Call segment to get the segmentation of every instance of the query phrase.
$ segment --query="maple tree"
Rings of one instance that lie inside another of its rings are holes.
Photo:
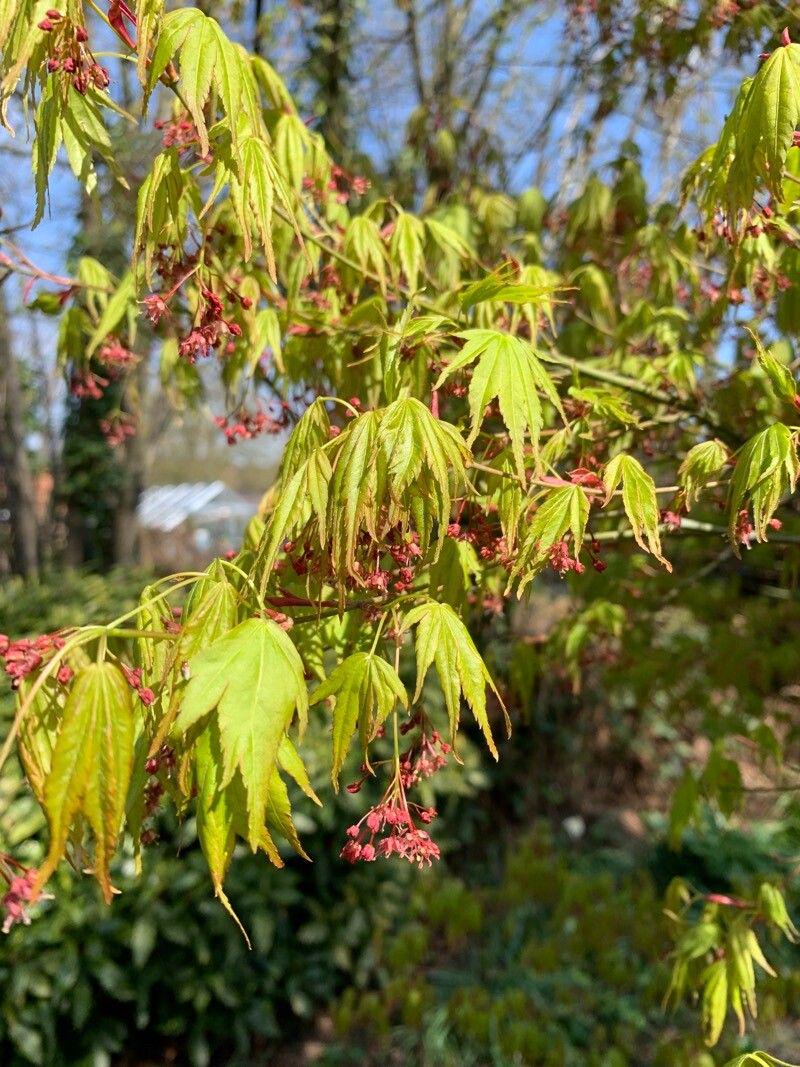
[[[112,123],[143,124],[154,95],[169,112],[157,121],[163,143],[140,181],[129,269],[119,278],[88,256],[58,290],[38,293],[39,306],[60,314],[59,353],[75,396],[96,397],[131,373],[142,329],[158,337],[163,387],[183,399],[202,392],[201,366],[215,366],[231,405],[217,421],[229,440],[289,430],[279,476],[235,557],[159,580],[143,590],[138,608],[112,621],[0,644],[19,702],[0,760],[15,747],[51,830],[48,855],[36,874],[2,860],[8,922],[21,921],[62,858],[91,871],[111,901],[111,860],[127,836],[140,863],[151,814],[167,799],[181,813],[193,812],[216,896],[232,912],[223,884],[238,841],[281,866],[277,837],[306,855],[294,825],[287,779],[318,804],[301,757],[309,706],[331,718],[333,787],[357,747],[360,772],[347,788],[355,794],[374,776],[382,780],[383,796],[350,830],[340,854],[353,863],[396,857],[424,866],[437,858],[434,809],[415,802],[414,786],[457,755],[463,703],[495,760],[511,730],[515,686],[488,667],[468,625],[475,610],[523,597],[546,568],[580,583],[602,582],[609,558],[618,553],[642,581],[680,580],[681,540],[726,537],[734,555],[766,542],[792,549],[800,400],[793,365],[777,338],[796,329],[791,290],[800,279],[797,220],[800,203],[800,47],[785,33],[741,90],[716,142],[687,170],[683,208],[650,209],[636,158],[618,160],[613,185],[591,174],[565,216],[544,229],[545,203],[535,189],[512,198],[470,186],[418,213],[345,173],[302,119],[275,69],[231,40],[216,20],[194,6],[165,11],[162,0],[69,1],[57,10],[41,0],[0,0],[0,100],[7,129],[19,99],[32,115],[36,223],[47,213],[49,178],[62,147],[76,180],[91,193],[99,162],[124,183],[109,130]],[[679,930],[670,996],[700,989],[706,1041],[716,1043],[727,1015],[756,1014],[756,968],[773,971],[759,941],[759,925],[793,941],[798,935],[778,888],[766,882],[746,901],[672,885],[668,905]],[[689,823],[701,798],[726,807],[737,764],[716,746],[702,775],[687,769],[672,811],[676,832]],[[121,62],[134,61],[141,91],[135,114],[120,106],[95,39],[115,34]],[[594,587],[571,636],[572,667],[591,632],[619,628],[621,609]],[[425,692],[434,675],[444,700],[441,721],[430,712]],[[136,429],[120,411],[106,429],[120,441]],[[30,263],[8,244],[3,265],[31,275]],[[768,742],[780,762],[785,738],[769,729]],[[747,326],[725,315],[747,304]],[[732,323],[735,357],[721,348]]]

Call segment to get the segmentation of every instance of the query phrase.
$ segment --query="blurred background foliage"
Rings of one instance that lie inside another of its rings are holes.
[[[710,1067],[745,1049],[765,1046],[788,1057],[795,1047],[800,981],[782,947],[765,943],[765,952],[784,976],[764,981],[758,1028],[744,1040],[729,1031],[713,1054],[704,1049],[693,1007],[665,1012],[671,922],[663,915],[663,895],[673,877],[682,876],[699,892],[746,893],[756,877],[784,876],[800,836],[800,810],[790,798],[778,819],[727,825],[723,815],[703,806],[677,849],[661,810],[692,732],[691,714],[704,715],[729,649],[717,636],[722,608],[741,611],[740,627],[777,630],[790,623],[786,605],[739,597],[728,582],[711,594],[662,617],[657,637],[634,625],[652,655],[640,661],[637,643],[598,629],[586,639],[596,651],[578,694],[569,655],[581,638],[580,613],[506,661],[509,625],[499,618],[485,628],[486,652],[517,695],[516,737],[497,766],[467,736],[462,770],[447,769],[435,779],[443,860],[438,868],[421,872],[389,861],[350,867],[337,857],[346,827],[363,807],[363,797],[330,795],[326,770],[328,740],[321,716],[314,720],[306,752],[314,784],[327,800],[322,810],[298,800],[297,824],[314,863],[289,856],[282,872],[245,853],[232,866],[228,892],[253,941],[252,953],[213,897],[192,819],[181,825],[161,814],[158,841],[145,850],[143,877],[136,879],[131,855],[121,861],[114,880],[123,893],[106,909],[91,881],[62,868],[31,927],[16,927],[0,944],[0,1062],[11,1064],[283,1064],[569,1065]],[[86,618],[109,616],[131,605],[144,575],[119,569],[107,575],[71,574],[37,585],[10,582],[0,594],[0,609],[15,633],[51,631],[80,610]],[[32,864],[41,858],[45,827],[14,763],[0,776],[0,846]],[[780,684],[788,668],[780,642],[763,641],[761,662],[724,675],[736,713],[744,716]],[[714,649],[703,672],[693,673],[701,646]],[[512,626],[529,625],[520,612]],[[680,701],[691,686],[692,704]]]

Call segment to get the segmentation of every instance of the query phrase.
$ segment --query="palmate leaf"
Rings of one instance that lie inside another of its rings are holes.
[[[445,526],[450,510],[450,480],[452,471],[461,482],[464,477],[464,463],[469,457],[469,452],[457,431],[447,422],[434,418],[429,409],[416,398],[403,398],[385,407],[377,432],[377,445],[385,457],[389,492],[398,503],[410,487],[429,479],[431,492],[436,496],[438,522]]]
[[[315,136],[296,112],[293,110],[280,115],[272,132],[276,160],[289,183],[297,192],[301,192],[303,180],[307,173],[309,161],[315,145]]]
[[[510,724],[502,699],[465,625],[448,604],[429,601],[408,611],[404,619],[404,628],[416,627],[415,644],[417,664],[417,680],[414,702],[420,697],[427,672],[431,664],[435,664],[449,718],[451,739],[455,742],[460,716],[460,699],[463,694],[494,758],[499,759],[487,714],[486,686],[491,688],[503,709],[509,734]]]
[[[712,439],[693,446],[686,455],[679,469],[678,475],[680,484],[683,490],[687,508],[691,507],[699,498],[702,490],[725,466],[730,454],[724,443],[716,439]]]
[[[61,119],[60,97],[55,91],[54,79],[48,79],[34,116],[35,141],[32,156],[32,165],[36,194],[36,204],[33,222],[34,227],[44,218],[47,201],[48,181],[61,145],[63,137]]]
[[[557,488],[548,492],[538,507],[523,539],[518,556],[511,573],[509,582],[519,578],[518,596],[522,595],[525,588],[548,562],[550,549],[568,533],[572,534],[574,556],[578,556],[582,546],[589,514],[589,500],[584,490],[578,484]]]
[[[744,106],[753,79],[747,79],[740,88],[734,103],[731,113],[727,116],[717,143],[707,148],[687,169],[682,179],[682,193],[684,197],[695,195],[706,214],[711,215],[726,198],[733,195],[733,189],[726,191],[732,162],[736,152],[736,137]]]
[[[232,142],[236,148],[241,112],[246,113],[251,124],[255,123],[251,131],[255,135],[261,132],[261,122],[257,111],[247,103],[255,93],[253,77],[246,54],[227,38],[217,21],[196,8],[178,8],[163,17],[157,43],[153,52],[149,76],[146,82],[143,105],[146,110],[150,94],[173,58],[177,58],[180,68],[180,91],[197,129],[203,156],[209,153],[209,137],[205,114],[205,107],[214,88],[227,120]]]
[[[757,334],[752,330],[748,330],[756,347],[758,364],[766,375],[777,397],[790,403],[794,401],[798,391],[793,373],[786,364],[779,361],[772,352],[766,350]]]
[[[480,303],[488,301],[520,305],[527,304],[551,309],[554,295],[564,287],[555,281],[544,284],[535,284],[521,280],[519,269],[510,262],[504,264],[492,273],[477,281],[468,284],[463,290],[460,296],[461,307],[465,311]]]
[[[179,666],[216,641],[235,626],[237,621],[239,602],[237,591],[230,579],[230,573],[219,560],[214,560],[207,569],[206,574],[193,588],[182,615],[181,634],[176,646]]]
[[[353,217],[346,229],[343,248],[345,255],[356,262],[364,273],[372,273],[377,277],[382,291],[385,291],[387,259],[386,253],[377,222],[373,219],[365,215]],[[354,286],[360,285],[360,277],[350,270]]]
[[[762,183],[777,199],[781,197],[782,174],[787,152],[792,144],[793,136],[800,120],[800,45],[788,44],[777,48],[766,61],[751,82],[742,106],[735,137],[735,152],[728,183],[730,209],[749,208],[757,186]]]
[[[197,792],[196,805],[196,819],[198,839],[209,869],[216,896],[237,923],[249,945],[249,939],[223,888],[223,883],[234,851],[236,840],[233,809],[235,801],[232,788],[222,788],[222,760],[218,731],[213,723],[209,723],[198,735],[194,751],[195,759]],[[240,778],[237,782],[243,796]]]
[[[47,78],[34,114],[35,141],[31,159],[36,193],[36,206],[32,227],[37,226],[43,217],[46,205],[48,180],[61,146],[65,147],[70,167],[88,193],[94,192],[96,184],[94,157],[99,155],[119,183],[127,189],[128,184],[118,164],[112,142],[103,118],[103,109],[116,110],[117,106],[109,95],[92,86],[85,94],[73,93],[65,94],[58,89],[57,79]]]
[[[625,397],[606,389],[587,387],[574,387],[569,388],[569,395],[582,403],[589,405],[592,417],[608,421],[617,422],[625,426],[636,425],[638,419],[630,409],[628,401]]]
[[[131,691],[121,671],[112,663],[89,663],[76,676],[67,699],[53,750],[50,768],[44,783],[44,804],[50,829],[49,850],[39,874],[40,886],[50,877],[65,851],[69,835],[78,815],[83,815],[94,836],[94,873],[108,903],[113,893],[109,878],[109,863],[117,845],[132,767],[135,729]]]
[[[423,550],[427,548],[431,527],[438,524],[440,545],[445,533],[451,506],[451,480],[462,483],[465,478],[464,464],[471,454],[453,426],[434,417],[422,403],[414,398],[402,398],[376,412],[360,415],[337,440],[340,445],[333,462],[334,468],[329,504],[329,523],[332,539],[332,554],[340,570],[354,573],[355,549],[359,534],[363,529],[378,542],[384,530],[409,521],[409,512],[413,515]]]
[[[175,724],[175,733],[184,734],[212,713],[219,731],[223,761],[219,787],[226,787],[239,772],[247,798],[247,839],[252,849],[258,848],[261,840],[271,778],[277,764],[279,748],[296,710],[303,729],[307,714],[307,698],[302,662],[292,642],[283,630],[270,620],[257,618],[245,621],[193,657],[189,664],[191,674]]]
[[[654,481],[634,457],[620,453],[607,464],[603,478],[606,491],[606,505],[621,482],[623,505],[637,544],[645,551],[652,553],[668,571],[672,570],[671,564],[662,556],[659,529],[660,516]]]
[[[194,655],[217,640],[235,626],[238,620],[239,596],[220,560],[214,560],[207,569],[206,575],[194,585],[182,613],[180,633],[176,641],[168,642],[147,636],[137,639],[137,665],[142,668],[144,682],[154,690],[156,698],[153,708],[156,714],[152,724],[146,719],[147,731],[142,743],[146,743],[147,754],[155,754],[167,738],[180,705],[181,691],[180,684]],[[157,587],[147,586],[143,592],[136,623],[143,630],[156,632],[164,628],[164,617],[169,615],[170,609],[163,599],[153,603],[152,598]],[[128,821],[143,816],[140,791],[138,809],[129,807]]]
[[[256,568],[264,581],[272,571],[281,546],[292,531],[305,525],[312,514],[316,517],[320,544],[324,546],[327,536],[327,520],[329,485],[333,472],[327,454],[320,448],[312,452],[286,484],[281,484],[277,502],[270,516],[258,549]]]
[[[373,538],[377,536],[377,505],[385,494],[386,479],[385,456],[377,447],[377,433],[381,415],[377,410],[362,414],[352,422],[347,431],[338,438],[330,493],[329,516],[333,521],[332,534],[334,558],[347,571],[353,570],[357,533],[362,525],[366,525]]]
[[[51,676],[39,690],[20,726],[18,752],[27,781],[36,799],[44,807],[44,789],[52,763],[52,756],[66,699],[65,689]],[[19,701],[24,700],[30,687],[29,680],[23,679],[17,694]]]
[[[709,217],[721,204],[733,219],[739,211],[751,208],[754,195],[763,185],[779,202],[782,198],[783,171],[796,127],[800,121],[800,45],[789,44],[777,48],[754,77],[743,83],[715,146],[708,148],[685,174],[683,185],[685,194],[696,192],[702,207]]]
[[[177,153],[173,148],[157,155],[149,172],[141,184],[137,198],[136,225],[133,246],[134,264],[143,254],[144,258],[144,281],[149,284],[152,273],[154,256],[158,247],[164,240],[169,229],[173,228],[180,232],[182,218],[185,222],[184,197],[190,186],[181,169]]]
[[[330,421],[325,400],[318,399],[309,405],[294,427],[285,447],[281,464],[281,473],[291,477],[314,452],[330,440]]]
[[[236,921],[249,945],[249,939],[222,886],[239,836],[249,840],[248,801],[242,778],[238,772],[225,784],[223,777],[224,756],[218,724],[210,719],[197,736],[194,752],[197,791],[196,808],[198,838],[210,872],[216,896]],[[267,787],[265,816],[268,826],[262,826],[253,849],[263,851],[276,868],[284,865],[269,829],[286,839],[300,856],[308,858],[300,843],[293,821],[288,792],[276,766],[271,773]],[[277,765],[298,783],[305,793],[319,805],[319,800],[311,787],[303,764],[288,737],[284,736],[278,748]]]
[[[398,702],[404,707],[408,707],[408,697],[404,686],[391,664],[374,653],[358,652],[345,659],[320,686],[313,691],[309,699],[311,706],[332,696],[335,701],[333,720],[333,753],[331,775],[334,787],[338,792],[340,772],[350,746],[354,732],[358,728],[362,749],[366,755],[367,745]]]
[[[223,881],[237,835],[247,839],[248,820],[246,795],[240,773],[235,774],[229,783],[223,785],[222,774],[224,759],[217,724],[211,719],[198,735],[195,750],[195,759],[198,790],[197,816],[200,840],[208,861],[215,887]],[[271,775],[267,793],[266,820],[268,826],[287,841],[298,854],[307,859],[293,823],[288,791],[279,771],[291,777],[315,804],[322,804],[310,784],[305,767],[290,739],[286,735],[279,745],[277,764]],[[255,847],[265,853],[274,866],[285,866],[266,825]]]
[[[13,136],[14,130],[8,119],[8,105],[28,64],[32,70],[38,66],[37,59],[44,61],[47,43],[38,25],[50,5],[47,0],[0,0],[0,40],[2,44],[0,51],[0,122]]]
[[[404,397],[381,409],[360,414],[336,439],[316,448],[281,489],[258,552],[257,571],[265,582],[273,568],[281,545],[289,532],[303,526],[313,518],[321,547],[327,546],[343,592],[345,575],[358,576],[355,555],[359,536],[364,533],[378,543],[389,528],[414,523],[424,552],[428,547],[433,528],[438,526],[440,548],[449,520],[451,504],[451,483],[465,482],[465,463],[471,455],[454,426],[435,418],[419,400]],[[298,437],[296,455],[301,456],[306,448]],[[315,437],[318,433],[309,423],[308,432]]]
[[[231,166],[224,170],[225,178],[229,183],[232,204],[242,231],[245,259],[250,260],[253,251],[252,234],[256,235],[259,240],[267,262],[267,269],[271,279],[276,280],[276,269],[272,239],[272,219],[276,198],[293,221],[298,239],[302,245],[302,239],[295,218],[295,199],[291,189],[278,167],[271,148],[261,137],[247,136],[241,142],[241,164],[237,165],[235,160],[231,160]]]
[[[726,961],[722,959],[711,964],[702,975],[701,979],[704,984],[702,1000],[702,1021],[705,1043],[710,1046],[715,1044],[719,1039],[727,1012],[728,992],[728,970]]]
[[[752,437],[742,448],[736,458],[736,464],[729,488],[729,531],[734,550],[739,552],[736,534],[739,512],[747,505],[752,506],[755,535],[758,541],[765,541],[769,522],[783,497],[789,491],[794,492],[800,468],[794,438],[790,429],[782,423],[775,423]]]
[[[434,599],[448,603],[458,611],[466,609],[468,592],[480,581],[481,564],[474,547],[468,540],[446,537],[438,558],[429,568],[429,595]]]
[[[115,331],[122,321],[130,316],[134,322],[137,313],[135,277],[132,271],[128,271],[122,278],[115,290],[105,304],[92,333],[87,342],[86,349],[86,356],[90,358],[107,338],[109,334]]]
[[[538,452],[539,439],[544,420],[540,394],[544,395],[563,417],[563,410],[554,384],[531,347],[523,340],[495,330],[473,329],[456,334],[467,343],[441,373],[434,387],[438,389],[453,374],[477,360],[469,390],[469,403],[471,426],[468,444],[473,444],[483,421],[486,406],[497,396],[501,415],[508,430],[518,474],[524,477],[524,460],[523,445],[526,436],[530,439],[534,452]]]
[[[164,10],[164,0],[137,0],[135,9],[137,33],[137,75],[142,86],[146,88],[149,55],[152,47],[159,34],[161,21]]]
[[[416,290],[424,262],[424,244],[425,230],[423,222],[414,215],[404,211],[399,211],[395,220],[390,246],[391,257],[394,263],[398,265],[412,291]]]

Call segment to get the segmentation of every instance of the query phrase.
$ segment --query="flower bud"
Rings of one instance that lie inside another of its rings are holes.
[[[51,21],[47,19],[43,19],[42,21],[38,23],[38,28],[44,32],[49,32],[53,30],[53,25]]]

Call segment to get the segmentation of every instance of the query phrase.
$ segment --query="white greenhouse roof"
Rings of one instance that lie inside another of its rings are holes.
[[[227,515],[249,514],[254,508],[249,502],[229,488],[224,482],[218,480],[213,482],[201,482],[154,486],[147,489],[142,493],[137,509],[138,522],[146,528],[169,532],[177,528],[190,517],[202,512],[207,516],[212,511],[214,518],[223,518]]]

